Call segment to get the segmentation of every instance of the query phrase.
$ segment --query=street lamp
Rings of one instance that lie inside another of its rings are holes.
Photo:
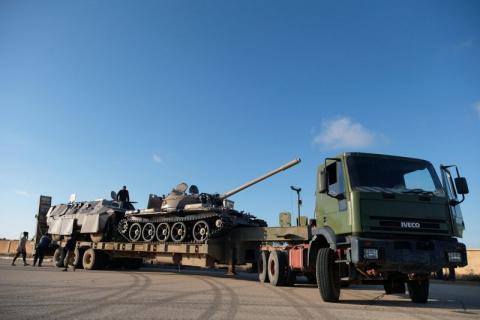
[[[300,196],[301,188],[293,186],[290,186],[291,190],[295,191],[297,194],[297,207],[298,215],[297,222],[297,226],[299,226],[300,222],[300,208],[302,204],[302,199],[301,201]]]

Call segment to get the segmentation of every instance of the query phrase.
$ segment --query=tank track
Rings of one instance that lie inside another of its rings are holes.
[[[202,243],[209,239],[221,237],[222,236],[233,227],[233,221],[226,213],[210,212],[208,213],[192,214],[181,217],[179,216],[168,217],[156,216],[152,217],[130,216],[125,218],[120,221],[117,227],[117,232],[125,239],[129,242],[141,242],[145,243],[162,242],[188,243],[191,242]],[[142,236],[137,241],[132,241],[129,236],[129,231],[132,224],[139,223],[142,227],[142,232],[145,224],[150,223],[154,224],[156,230],[159,224],[164,223],[169,224],[170,228],[169,240],[163,241],[158,240],[156,236],[151,241],[145,241]],[[201,241],[197,241],[193,239],[183,241],[176,241],[171,238],[171,229],[172,225],[178,222],[188,223],[187,228],[188,235],[191,237],[191,231],[195,222],[205,220],[209,225],[210,231],[205,239]],[[221,227],[216,227],[215,223],[220,218],[222,222]],[[127,228],[124,227],[126,223]]]

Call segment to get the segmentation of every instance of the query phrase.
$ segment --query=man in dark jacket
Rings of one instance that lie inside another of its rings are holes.
[[[49,247],[51,240],[48,234],[44,234],[41,238],[39,242],[36,247],[34,258],[33,266],[35,266],[38,260],[38,267],[41,267],[44,258],[45,252],[45,250]]]
[[[129,201],[130,203],[129,193],[126,186],[123,186],[122,190],[120,190],[117,194],[117,201],[119,201],[122,208],[127,208],[128,206]]]

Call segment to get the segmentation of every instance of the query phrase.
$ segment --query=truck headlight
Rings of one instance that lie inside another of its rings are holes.
[[[460,262],[462,261],[462,257],[460,252],[448,252],[448,261],[451,262]]]
[[[374,248],[366,248],[362,251],[364,251],[364,258],[370,260],[378,260],[378,249]]]

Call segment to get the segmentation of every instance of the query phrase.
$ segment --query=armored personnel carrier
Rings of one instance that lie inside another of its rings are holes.
[[[150,195],[147,209],[126,211],[125,218],[120,221],[117,232],[130,242],[167,242],[172,241],[176,243],[191,242],[203,243],[210,238],[218,237],[235,227],[252,227],[267,226],[266,222],[248,213],[234,209],[234,202],[228,198],[249,187],[299,163],[301,159],[295,159],[275,170],[222,194],[199,193],[198,189],[195,185],[191,185],[187,194],[188,184],[180,183],[166,196]]]
[[[95,201],[75,202],[74,200],[66,204],[60,204],[51,206],[47,214],[48,233],[51,234],[53,239],[58,241],[62,238],[68,238],[75,232],[79,233],[79,240],[90,240],[97,242],[111,240],[116,232],[115,228],[124,216],[126,211],[135,209],[130,202],[123,204],[115,200],[100,199]],[[112,190],[112,199],[116,199],[116,194]]]

